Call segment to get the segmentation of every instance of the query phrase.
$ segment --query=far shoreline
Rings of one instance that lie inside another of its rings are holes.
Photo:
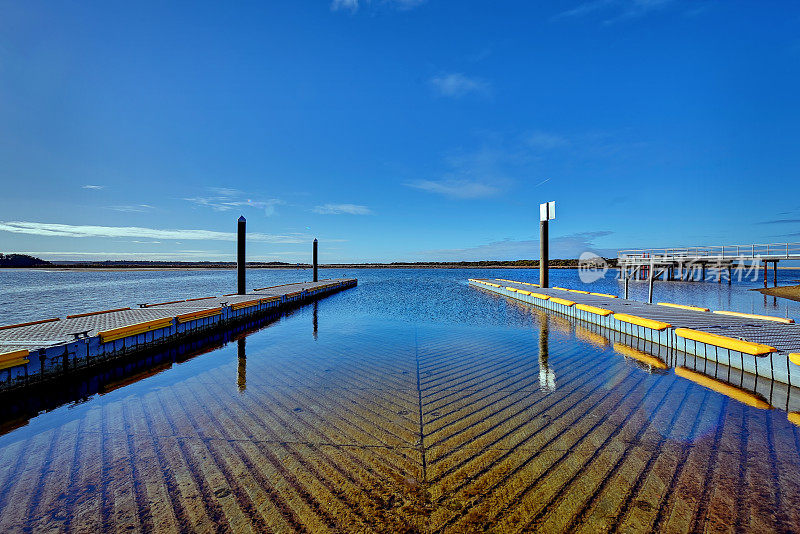
[[[138,271],[142,272],[153,271],[235,271],[237,266],[211,266],[205,267],[201,266],[171,267],[120,266],[110,267],[99,266],[95,267],[89,266],[42,266],[38,267],[6,267],[0,268],[0,272],[5,270],[12,271],[81,272],[115,272]],[[529,269],[538,270],[539,266],[485,265],[477,266],[471,265],[381,265],[344,264],[340,265],[318,265],[319,270],[330,269],[513,269]],[[312,269],[311,265],[299,266],[248,266],[247,270],[288,270],[303,271]],[[550,265],[548,269],[578,269],[578,266]]]
[[[778,297],[800,302],[800,285],[795,285],[793,286],[784,286],[768,288],[756,288],[754,290],[768,296]]]

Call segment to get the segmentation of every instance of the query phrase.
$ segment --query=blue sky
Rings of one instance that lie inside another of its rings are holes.
[[[309,261],[311,239],[320,238],[321,262],[538,258],[538,203],[556,199],[559,213],[551,226],[553,257],[577,257],[584,249],[614,254],[617,248],[800,241],[800,3],[787,1],[623,0],[528,1],[352,0],[233,2],[0,1],[0,252],[29,252],[53,259],[138,259],[233,260],[236,219],[242,213],[248,220],[250,260]]]

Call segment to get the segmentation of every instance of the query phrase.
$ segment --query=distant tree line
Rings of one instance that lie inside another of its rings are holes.
[[[77,268],[162,268],[227,269],[236,267],[236,262],[214,262],[210,261],[188,262],[132,260],[82,261],[56,261],[50,262],[31,256],[20,254],[0,254],[0,267],[54,267]],[[441,262],[410,262],[321,264],[320,267],[335,268],[418,268],[429,267],[442,268],[519,267],[538,268],[539,260],[523,259],[521,260],[496,260]],[[248,268],[308,268],[312,266],[307,263],[291,263],[275,261],[263,262],[247,262]],[[553,268],[566,267],[577,267],[580,261],[576,259],[550,259],[549,264]],[[616,258],[605,259],[610,267],[616,267]]]
[[[0,253],[0,267],[15,267],[19,268],[48,266],[53,265],[49,262],[32,256],[21,254],[6,254]]]

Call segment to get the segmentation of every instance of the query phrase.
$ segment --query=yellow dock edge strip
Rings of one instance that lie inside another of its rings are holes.
[[[53,318],[49,319],[41,320],[29,322],[10,325],[0,326],[0,330],[2,330],[14,328],[34,325],[48,323],[58,321],[61,319],[59,318]]]
[[[611,298],[618,298],[618,296],[609,294],[593,292],[588,293],[591,295],[604,297]]]
[[[795,425],[800,426],[800,413],[796,412],[788,412],[787,414],[787,418],[789,422],[793,423]]]
[[[0,354],[0,363],[5,363],[11,361],[28,358],[30,352],[26,349],[19,350],[3,353]]]
[[[171,325],[172,321],[171,317],[159,319],[135,324],[110,330],[98,332],[101,343],[106,343],[112,341],[158,329],[167,327]]]
[[[585,294],[589,294],[589,292],[587,291],[582,290],[568,289],[568,291],[576,293]]]
[[[670,323],[649,319],[627,314],[619,313],[615,313],[614,317],[616,320],[660,331],[672,326]]]
[[[699,307],[694,306],[677,304],[665,302],[658,302],[657,305],[662,306],[675,308],[695,311],[706,312],[710,311],[709,308]]]
[[[680,337],[732,350],[757,356],[778,352],[775,348],[767,345],[733,338],[686,328],[676,328],[675,334]]]
[[[563,305],[569,307],[570,307],[576,304],[574,301],[570,301],[570,300],[553,297],[550,297],[550,302]]]
[[[675,374],[692,381],[702,386],[727,396],[754,408],[763,409],[774,409],[771,405],[764,400],[757,394],[746,391],[734,386],[683,367],[675,367]]]
[[[107,310],[77,314],[69,315],[68,314],[67,319],[71,319],[91,316],[103,314],[130,310],[131,308],[127,307],[125,308],[111,309]]]
[[[519,293],[525,295],[531,295],[531,292],[526,290],[518,289],[517,288],[517,293]]]
[[[531,292],[530,295],[532,297],[543,300],[549,300],[551,296],[544,294]]]
[[[664,361],[652,355],[643,352],[639,350],[620,343],[614,342],[613,349],[624,356],[629,357],[658,369],[668,369],[669,367]]]
[[[512,287],[507,287],[509,286],[505,287],[506,290],[512,292],[517,292],[517,289]]]
[[[786,324],[794,324],[794,320],[786,318],[752,314],[748,314],[744,313],[729,311],[714,311],[713,313],[717,314],[747,318],[763,320],[771,321]]]
[[[220,315],[222,311],[221,307],[212,309],[204,310],[183,314],[176,316],[178,323],[185,323],[194,320]]]
[[[561,287],[555,286],[550,289],[552,289],[565,291],[569,291],[568,289]]]
[[[29,352],[26,348],[21,350],[13,351],[0,354],[0,370],[8,369],[29,363]]]
[[[601,308],[589,305],[583,304],[577,304],[576,308],[580,310],[599,315],[604,317],[614,313],[610,310]]]
[[[262,298],[243,302],[235,303],[230,306],[232,310],[237,310],[253,306],[258,305],[262,302]]]
[[[790,361],[796,365],[800,365],[800,353],[790,353],[788,356]]]

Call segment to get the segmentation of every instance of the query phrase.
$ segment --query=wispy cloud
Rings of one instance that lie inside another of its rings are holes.
[[[53,261],[114,261],[125,260],[148,261],[229,261],[233,259],[233,254],[216,251],[196,250],[181,250],[172,252],[162,252],[158,251],[148,252],[75,252],[53,251],[25,251],[20,253],[27,254]]]
[[[367,206],[352,204],[326,204],[317,206],[312,209],[314,213],[326,215],[338,215],[342,214],[355,215],[370,215],[373,213]]]
[[[0,231],[21,234],[55,237],[88,238],[129,238],[171,240],[197,240],[236,241],[236,233],[196,229],[158,229],[139,227],[127,227],[61,224],[20,221],[0,222]],[[307,235],[294,233],[282,235],[255,233],[247,233],[247,240],[271,243],[305,243],[311,238]]]
[[[482,198],[496,195],[500,192],[499,188],[491,184],[478,181],[453,179],[444,179],[442,180],[418,180],[406,183],[406,186],[432,193],[440,194],[451,198],[466,199]]]
[[[538,150],[551,150],[567,146],[569,145],[568,139],[560,135],[552,133],[537,131],[526,136],[525,143],[528,147]]]
[[[431,84],[438,94],[442,96],[457,98],[470,94],[485,96],[490,95],[491,86],[487,81],[474,77],[469,77],[461,73],[448,73],[435,76],[431,80]]]
[[[332,0],[330,6],[332,11],[347,10],[353,12],[357,11],[360,7],[364,7],[372,5],[377,5],[390,7],[402,10],[411,9],[425,3],[426,0],[375,0],[374,2],[371,0]]]
[[[514,168],[519,164],[519,155],[500,145],[493,139],[490,143],[473,150],[455,150],[444,157],[444,170],[437,176],[420,178],[407,181],[403,185],[416,189],[457,199],[470,199],[491,197],[502,193],[515,181],[508,176],[515,174]]]
[[[762,221],[756,224],[772,225],[770,224],[800,224],[800,219],[773,219],[775,220]]]
[[[105,188],[105,186],[103,185],[96,185],[89,184],[85,185],[81,186],[82,189],[95,190],[100,190]]]
[[[593,14],[598,13],[608,17],[603,21],[608,23],[623,19],[641,17],[653,11],[664,8],[670,4],[674,3],[676,0],[590,0],[579,3],[575,6],[556,15],[553,19],[558,19],[587,16]]]
[[[433,261],[466,261],[499,260],[538,259],[539,253],[539,240],[517,240],[505,239],[471,247],[456,249],[448,249],[428,250],[420,253],[421,257]],[[552,238],[550,242],[550,257],[560,259],[577,258],[582,252],[591,251],[606,257],[616,255],[616,250],[599,248],[595,244],[595,240],[613,234],[609,231],[595,231],[578,233]]]
[[[137,205],[128,205],[106,206],[105,209],[121,212],[132,213],[140,213],[147,212],[155,208],[151,205],[143,204],[139,204]]]
[[[238,190],[229,188],[208,188],[209,194],[204,196],[185,198],[185,200],[198,206],[205,207],[218,211],[228,211],[244,207],[248,207],[262,209],[267,217],[274,215],[278,205],[284,204],[283,200],[275,199],[263,199],[255,200],[249,197],[244,193]]]

